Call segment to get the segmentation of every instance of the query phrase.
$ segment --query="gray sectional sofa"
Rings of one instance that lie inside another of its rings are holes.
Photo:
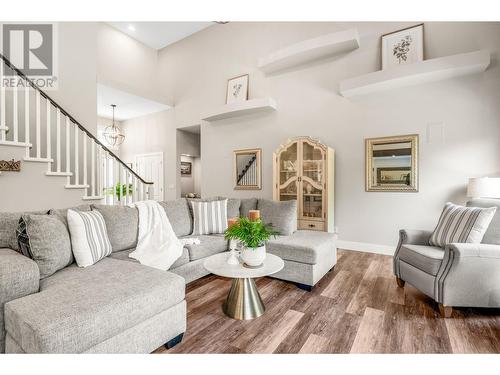
[[[223,235],[196,236],[202,242],[197,245],[186,245],[182,255],[167,272],[142,265],[127,256],[137,245],[138,214],[136,209],[119,206],[78,206],[82,210],[98,209],[103,215],[113,250],[112,254],[91,266],[81,269],[74,263],[41,280],[37,263],[19,252],[14,231],[21,214],[0,213],[0,352],[13,353],[148,353],[163,345],[171,347],[181,340],[186,328],[185,284],[209,274],[202,265],[207,257],[228,250],[228,244]],[[285,268],[273,277],[297,283],[300,288],[311,289],[336,263],[336,250],[333,234],[322,232],[295,230],[289,235],[281,235],[267,243],[267,251],[284,258]],[[228,217],[246,216],[249,210],[260,208],[264,222],[296,222],[296,217],[283,216],[273,206],[276,202],[253,199],[228,199]],[[192,217],[187,199],[161,202],[178,238],[189,237],[192,231]],[[56,215],[65,223],[66,210],[50,210],[49,214]],[[288,207],[288,212],[295,210]]]

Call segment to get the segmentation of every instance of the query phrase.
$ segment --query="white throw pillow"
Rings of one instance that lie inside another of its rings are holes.
[[[69,209],[67,213],[67,217],[68,225],[71,236],[71,241],[73,253],[78,266],[81,267],[86,267],[94,264],[105,257],[111,254],[112,248],[108,236],[104,219],[101,213],[97,211],[82,212]]]
[[[190,201],[192,208],[194,222],[192,235],[219,234],[224,233],[227,228],[227,205],[228,199],[223,200],[209,201]]]
[[[429,240],[429,244],[433,246],[444,247],[448,244],[455,243],[480,243],[496,211],[496,207],[487,208],[471,207],[465,207],[448,202],[446,203],[441,215],[438,223]]]

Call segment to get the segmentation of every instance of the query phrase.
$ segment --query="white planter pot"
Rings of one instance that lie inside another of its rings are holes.
[[[261,265],[264,261],[266,257],[266,251],[265,246],[266,245],[255,248],[250,248],[244,247],[241,251],[241,258],[248,266],[253,267],[257,267]]]

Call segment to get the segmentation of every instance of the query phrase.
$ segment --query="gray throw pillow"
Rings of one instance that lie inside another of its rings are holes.
[[[240,212],[241,200],[239,199],[232,198],[228,198],[227,207],[227,215],[228,219],[231,218],[239,218],[240,216]]]
[[[262,221],[267,224],[268,223],[272,224],[274,230],[278,231],[280,235],[292,235],[297,229],[297,200],[283,201],[275,201],[263,199],[258,200],[257,208],[260,212]]]
[[[67,226],[68,226],[67,219],[67,211],[70,209],[85,212],[91,211],[91,206],[88,204],[83,204],[81,205],[69,208],[59,209],[50,209],[49,214],[50,215],[54,215],[58,218]]]
[[[19,249],[16,231],[18,227],[19,221],[23,214],[27,214],[46,215],[48,211],[37,211],[33,212],[22,212],[14,213],[4,212],[0,212],[0,248],[9,248],[18,251]]]
[[[100,212],[105,221],[108,237],[112,247],[112,251],[116,252],[134,248],[137,246],[139,219],[138,211],[135,207],[107,205],[92,205],[92,209]]]
[[[252,210],[256,210],[257,208],[257,198],[247,198],[245,199],[241,199],[240,210],[240,216],[247,217],[248,217],[249,211]]]
[[[188,200],[184,198],[174,200],[159,202],[164,209],[168,218],[177,237],[189,235],[192,233],[192,217],[189,205]]]
[[[487,230],[483,237],[481,242],[487,244],[493,244],[500,245],[500,200],[496,199],[474,199],[466,203],[468,207],[481,207],[486,208],[493,207],[497,207],[495,214],[489,225]]]
[[[21,217],[17,231],[20,251],[25,255],[29,256],[37,263],[40,273],[40,278],[42,279],[49,276],[73,263],[74,259],[72,254],[70,236],[67,228],[59,219],[54,216],[46,215],[38,215],[28,214]]]

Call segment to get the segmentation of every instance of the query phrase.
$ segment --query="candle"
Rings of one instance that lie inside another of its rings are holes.
[[[232,218],[228,219],[228,228],[229,228],[234,225],[238,223],[239,219],[237,218]]]
[[[249,210],[249,213],[248,218],[252,221],[256,221],[260,219],[260,211],[258,210]]]

